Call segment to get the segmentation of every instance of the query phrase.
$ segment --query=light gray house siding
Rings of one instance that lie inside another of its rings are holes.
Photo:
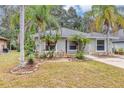
[[[106,39],[92,39],[89,44],[87,44],[84,50],[85,53],[92,54],[96,54],[102,52],[103,53],[107,51],[106,46],[107,48],[107,46],[106,42],[107,44]],[[71,50],[70,48],[70,44],[71,42],[70,41],[66,39],[62,39],[60,41],[59,39],[55,47],[55,51],[57,52],[61,52],[71,54],[73,54],[77,52],[77,48],[76,50]],[[37,41],[36,46],[37,44],[36,49],[36,50],[42,53],[46,50],[46,43],[45,42],[41,42],[39,46],[38,42]],[[98,51],[97,48],[97,40],[104,40],[105,45],[104,46],[105,50],[101,51]],[[109,46],[109,52],[112,53],[112,43],[110,39]],[[66,41],[66,40],[67,40],[67,44]],[[67,50],[66,48],[67,46]]]
[[[65,52],[66,50],[66,46],[65,45],[66,39],[62,39],[58,41],[56,47],[56,51],[61,51]]]
[[[83,39],[84,38],[88,38],[90,39],[90,43],[88,44],[86,44],[86,46],[84,50],[84,52],[90,54],[103,53],[107,52],[107,36],[105,34],[97,33],[85,33],[78,31],[73,30],[65,28],[62,28],[61,31],[61,37],[63,37],[59,40],[58,41],[55,47],[55,51],[58,52],[62,52],[70,54],[76,53],[77,51],[77,49],[75,49],[75,44],[74,46],[72,42],[68,40],[70,36],[75,35],[81,35]],[[36,50],[40,52],[46,51],[46,42],[41,41],[40,45],[37,41],[38,40],[35,40],[36,42],[35,41],[36,45]],[[117,37],[114,37],[110,35],[109,38],[109,53],[112,53],[112,50],[113,46],[112,41],[113,39],[117,39]],[[39,35],[34,36],[36,37]]]

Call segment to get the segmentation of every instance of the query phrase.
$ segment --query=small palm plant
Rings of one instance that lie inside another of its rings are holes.
[[[69,40],[73,42],[77,45],[77,52],[80,51],[84,51],[86,44],[90,42],[90,39],[81,37],[80,35],[74,35],[69,38]]]
[[[48,51],[47,56],[48,58],[52,58],[54,53],[57,42],[61,37],[60,35],[56,33],[55,35],[49,34],[47,34],[42,37],[43,41],[45,41],[47,43],[48,47]],[[54,49],[51,49],[51,43],[55,44],[54,45]]]
[[[84,57],[84,51],[86,44],[90,42],[90,39],[86,38],[83,38],[79,35],[74,35],[70,37],[69,40],[75,43],[77,48],[77,52],[75,56],[75,57],[79,59],[83,59]]]
[[[34,54],[32,53],[33,54],[29,54],[28,57],[28,64],[32,65],[34,62]]]

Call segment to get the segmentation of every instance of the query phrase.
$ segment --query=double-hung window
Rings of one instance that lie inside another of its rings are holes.
[[[105,49],[105,40],[97,40],[97,51],[104,51]]]
[[[69,45],[69,49],[72,50],[76,50],[76,43],[74,42],[70,42]]]

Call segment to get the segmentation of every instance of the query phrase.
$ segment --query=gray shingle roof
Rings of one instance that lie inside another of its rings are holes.
[[[94,32],[86,33],[74,30],[66,28],[61,28],[61,31],[62,37],[68,37],[74,35],[81,35],[82,37],[91,38],[106,38],[108,36],[105,34]],[[113,39],[117,39],[119,38],[112,35],[109,35],[109,38]]]
[[[60,31],[61,36],[64,38],[71,37],[69,36],[76,35],[81,35],[82,37],[89,38],[106,38],[107,36],[108,35],[96,32],[85,33],[80,31],[70,29],[66,28],[61,28]],[[111,35],[109,35],[109,38],[112,39],[118,39],[118,37]],[[48,31],[44,32],[46,33],[50,33],[49,29]],[[52,35],[53,34],[57,31],[52,31]],[[38,34],[37,35],[38,37]],[[36,36],[36,35],[35,34],[35,36]]]

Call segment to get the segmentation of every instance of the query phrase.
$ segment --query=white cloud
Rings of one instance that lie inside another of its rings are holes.
[[[88,6],[83,5],[85,6],[81,5],[66,5],[63,7],[66,11],[67,10],[71,7],[74,7],[72,8],[76,9],[77,14],[81,16],[83,16],[84,13],[91,10],[91,5],[86,5]]]
[[[63,7],[66,11],[67,10],[71,7],[74,7],[74,5],[67,5]]]
[[[90,5],[86,6],[80,6],[80,8],[81,8],[83,12],[90,11],[92,6]]]

